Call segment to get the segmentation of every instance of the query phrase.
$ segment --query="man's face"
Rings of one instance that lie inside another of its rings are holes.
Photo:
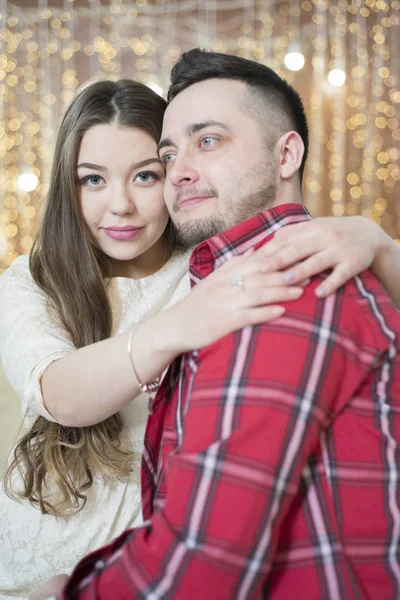
[[[245,103],[251,101],[251,92],[243,82],[232,80],[211,79],[193,85],[182,92],[170,103],[165,114],[159,151],[160,157],[166,169],[165,202],[178,231],[181,243],[186,246],[192,246],[237,224],[246,220],[273,205],[276,193],[277,175],[276,160],[273,148],[276,141],[266,139],[268,124],[261,126],[260,121],[246,110]]]

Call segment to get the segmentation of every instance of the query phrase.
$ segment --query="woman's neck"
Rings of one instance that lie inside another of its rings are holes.
[[[122,277],[136,279],[140,279],[151,275],[161,269],[169,259],[170,255],[170,247],[163,235],[154,245],[141,255],[129,261],[123,261],[113,260],[113,268],[112,277]]]

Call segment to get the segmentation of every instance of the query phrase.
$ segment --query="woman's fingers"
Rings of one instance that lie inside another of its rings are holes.
[[[360,257],[355,254],[349,256],[344,259],[340,260],[329,250],[315,254],[304,261],[290,268],[282,274],[284,280],[291,285],[295,284],[299,285],[299,282],[305,278],[309,279],[316,275],[326,272],[331,269],[331,273],[327,276],[323,283],[316,288],[316,294],[321,297],[333,293],[349,280],[367,268],[364,257]]]
[[[304,288],[300,287],[290,287],[280,286],[282,287],[258,288],[254,288],[244,291],[237,299],[236,309],[241,310],[247,307],[255,307],[268,305],[295,300],[301,297],[304,292]]]
[[[305,279],[309,279],[316,275],[323,273],[334,265],[334,258],[329,250],[328,251],[316,253],[305,260],[291,267],[286,271],[282,273],[283,280],[291,284],[294,284]]]
[[[235,319],[231,321],[231,326],[228,328],[229,332],[241,329],[247,326],[262,324],[278,318],[285,314],[286,308],[279,305],[266,305],[268,306],[252,307],[247,310],[237,311]]]
[[[334,292],[348,281],[352,277],[356,275],[359,271],[352,272],[355,270],[348,267],[350,266],[342,263],[335,267],[330,275],[316,288],[315,292],[317,296],[321,297],[325,297]]]
[[[37,590],[29,596],[29,600],[44,600],[52,596],[58,596],[69,580],[69,576],[64,574],[60,574],[54,576],[50,579]]]
[[[278,252],[274,255],[265,259],[263,271],[271,273],[271,269],[280,271],[285,270],[295,265],[302,264],[309,258],[318,257],[317,261],[321,259],[322,253],[324,257],[330,256],[329,266],[335,263],[338,258],[337,250],[332,246],[325,247],[322,245],[318,245],[311,240],[304,239],[304,240],[299,239],[281,246]],[[308,272],[304,272],[304,275],[310,276]],[[321,263],[322,267],[326,263]],[[320,274],[321,270],[316,272]]]
[[[284,287],[289,287],[289,283],[285,281],[283,277],[283,273],[264,274],[259,272],[254,272],[247,275],[243,276],[243,280],[244,288],[261,288]]]
[[[261,249],[263,251],[266,258],[264,262],[266,271],[271,271],[271,265],[273,269],[283,270],[310,257],[318,255],[329,251],[332,258],[329,267],[334,266],[344,254],[349,243],[348,236],[343,237],[337,230],[332,228],[332,224],[327,227],[326,219],[322,221],[317,220],[296,224],[292,226],[283,228],[277,232],[272,240]]]
[[[250,309],[248,313],[246,321],[246,325],[255,325],[260,324],[271,321],[280,317],[284,315],[286,311],[285,307],[273,305],[268,305],[270,306],[257,307]]]
[[[288,288],[291,286],[304,286],[310,283],[310,278],[305,276],[303,277],[301,273],[292,280],[294,281],[289,281],[285,276],[285,272],[280,272],[267,274],[256,271],[245,273],[247,272],[240,273],[242,279],[243,285],[240,289],[242,290],[258,288],[270,288],[277,287],[282,288],[284,287]],[[225,285],[231,285],[230,280],[228,280]]]

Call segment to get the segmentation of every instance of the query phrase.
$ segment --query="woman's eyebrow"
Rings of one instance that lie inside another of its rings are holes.
[[[134,170],[145,166],[151,164],[155,163],[162,164],[158,157],[152,157],[132,164],[129,168],[130,170]],[[92,169],[100,171],[107,171],[107,168],[103,166],[97,165],[93,163],[88,163],[84,162],[77,165],[77,169],[82,168]]]
[[[106,167],[105,167],[91,163],[88,163],[84,162],[86,163],[81,163],[77,165],[77,169],[82,168],[95,169],[93,170],[105,171],[107,170]]]

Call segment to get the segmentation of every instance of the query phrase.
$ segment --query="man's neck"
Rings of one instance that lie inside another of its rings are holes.
[[[308,220],[310,215],[300,201],[292,203],[285,203],[275,206],[228,230],[216,235],[196,246],[192,252],[191,265],[212,265],[211,269],[217,267],[233,256],[242,254],[251,248],[256,248],[267,242],[277,230],[284,226]],[[208,273],[200,273],[200,279]]]
[[[273,202],[273,207],[279,206],[283,204],[302,204],[302,199],[301,188],[298,184],[294,186],[292,183],[285,184],[278,186],[274,203]]]

